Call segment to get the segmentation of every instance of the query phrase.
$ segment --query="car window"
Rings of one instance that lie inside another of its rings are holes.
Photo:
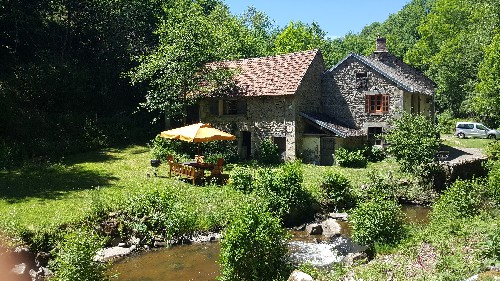
[[[465,129],[473,129],[474,128],[474,124],[465,124]]]
[[[487,130],[487,127],[483,126],[485,125],[479,124],[477,125],[477,129],[482,130]]]

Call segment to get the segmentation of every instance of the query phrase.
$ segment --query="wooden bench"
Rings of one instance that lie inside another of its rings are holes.
[[[187,178],[192,180],[193,186],[198,181],[202,179],[203,177],[203,173],[202,169],[201,171],[191,166],[185,165],[181,163],[177,163],[172,161],[169,161],[170,170],[169,173],[169,177],[173,176],[172,175],[172,174],[181,176],[182,177]]]

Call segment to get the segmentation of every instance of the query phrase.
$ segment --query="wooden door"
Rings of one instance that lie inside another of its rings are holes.
[[[335,152],[335,138],[333,137],[321,137],[320,142],[320,164],[324,166],[329,166],[333,165],[334,160],[333,155]]]

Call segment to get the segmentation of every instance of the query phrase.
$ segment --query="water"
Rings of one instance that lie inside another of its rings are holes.
[[[137,255],[128,257],[112,266],[111,274],[118,274],[118,278],[114,280],[131,281],[182,281],[186,280],[195,281],[214,281],[219,274],[219,267],[216,262],[218,258],[220,250],[219,242],[203,244],[181,245],[147,252]]]
[[[429,222],[429,217],[428,215],[431,209],[430,207],[418,205],[403,205],[402,208],[403,212],[406,216],[406,220],[408,223],[425,224]]]
[[[217,263],[220,251],[220,243],[208,243],[176,246],[166,249],[160,249],[128,257],[112,265],[111,274],[118,273],[118,281],[164,281],[177,280],[182,281],[186,280],[195,281],[215,281],[219,273],[219,267]],[[293,238],[289,245],[291,258],[294,263],[307,262],[318,267],[327,267],[333,263],[340,262],[347,253],[360,251],[361,247],[352,243],[350,239],[350,229],[348,224],[344,222],[339,222],[342,227],[341,236],[336,237],[316,236],[311,236],[303,231],[291,231]],[[430,208],[416,205],[402,206],[408,222],[419,223],[427,223]]]

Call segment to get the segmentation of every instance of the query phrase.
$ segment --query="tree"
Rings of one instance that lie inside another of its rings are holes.
[[[305,24],[301,21],[295,22],[291,21],[287,27],[278,34],[275,40],[275,47],[274,51],[278,54],[282,54],[308,50],[320,48],[323,46],[324,40],[326,33],[321,29],[317,23],[313,22],[311,25]]]
[[[385,140],[389,143],[388,152],[394,156],[401,166],[401,170],[405,172],[411,172],[418,175],[428,164],[434,162],[435,155],[439,149],[441,141],[438,137],[438,127],[434,125],[429,118],[422,115],[414,115],[409,113],[403,112],[401,117],[393,119],[389,133],[385,136]]]
[[[482,0],[478,1],[466,0],[462,1],[446,0],[436,0],[430,12],[419,27],[418,31],[421,37],[415,45],[407,54],[405,60],[425,71],[429,77],[435,81],[438,85],[436,96],[437,111],[451,110],[456,117],[465,114],[464,106],[477,81],[478,66],[484,58],[484,47],[491,43],[495,29],[500,25],[500,2],[496,0]]]
[[[167,118],[177,118],[185,113],[186,106],[192,103],[206,90],[212,90],[229,82],[233,72],[222,69],[210,69],[205,66],[210,62],[239,58],[256,52],[253,48],[248,31],[240,20],[230,15],[227,7],[223,6],[219,1],[208,1],[210,5],[202,1],[177,0],[164,4],[164,13],[160,15],[160,23],[156,32],[159,37],[159,45],[151,52],[140,56],[138,66],[129,72],[132,84],[143,83],[147,84],[146,100],[141,104],[148,110],[164,113]]]
[[[475,88],[475,93],[469,105],[469,111],[475,113],[485,119],[491,124],[500,124],[500,30],[493,39],[491,44],[485,48],[485,57],[479,68],[479,82]]]

